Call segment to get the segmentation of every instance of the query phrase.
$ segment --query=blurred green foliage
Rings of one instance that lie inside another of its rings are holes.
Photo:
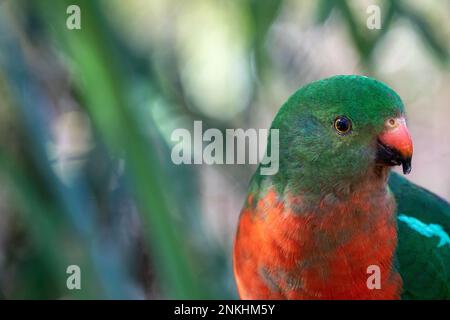
[[[230,249],[211,240],[202,213],[202,196],[198,167],[176,167],[170,160],[170,144],[168,140],[171,128],[202,120],[205,127],[231,128],[250,124],[259,87],[272,75],[273,67],[266,40],[272,27],[280,17],[285,1],[262,1],[252,0],[225,2],[196,1],[180,3],[173,1],[154,1],[176,16],[177,10],[192,13],[200,8],[225,21],[224,29],[236,22],[243,38],[229,41],[236,44],[236,57],[244,56],[245,66],[235,77],[243,80],[241,86],[248,97],[218,104],[218,112],[208,112],[202,104],[213,105],[214,101],[197,99],[208,92],[196,92],[191,72],[208,68],[211,76],[232,53],[223,50],[216,65],[207,65],[185,71],[191,57],[184,60],[177,52],[199,36],[190,32],[185,40],[174,39],[175,24],[166,19],[160,28],[137,31],[137,44],[127,37],[124,25],[134,25],[132,21],[118,18],[117,13],[138,2],[20,0],[0,2],[0,203],[0,298],[236,298],[231,269]],[[311,14],[319,25],[327,23],[332,15],[338,15],[361,59],[361,69],[376,73],[373,57],[375,49],[397,19],[405,18],[413,23],[424,44],[443,66],[448,66],[449,52],[427,20],[402,1],[383,1],[383,28],[370,37],[356,18],[351,1],[321,0],[313,3]],[[89,136],[81,152],[55,153],[55,146],[65,133],[71,145],[73,132],[64,133],[66,121],[56,130],[54,125],[67,112],[77,115],[73,129]],[[66,287],[66,267],[72,264],[80,265],[82,272],[82,290],[69,291]],[[66,7],[71,4],[80,5],[82,15],[82,30],[66,29]],[[227,116],[219,117],[227,110],[235,110]],[[232,13],[222,17],[224,7]],[[233,101],[242,102],[242,107],[234,106]],[[243,176],[240,168],[233,175]],[[169,126],[162,122],[170,118]],[[186,45],[175,45],[176,40]]]

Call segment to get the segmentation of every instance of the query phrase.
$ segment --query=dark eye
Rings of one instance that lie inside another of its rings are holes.
[[[351,120],[344,116],[339,116],[335,119],[334,123],[334,127],[336,131],[340,134],[345,134],[350,133],[352,128],[352,124]]]

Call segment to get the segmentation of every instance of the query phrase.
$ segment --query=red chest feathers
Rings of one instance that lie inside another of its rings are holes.
[[[397,238],[394,200],[384,193],[376,195],[354,194],[345,202],[334,199],[326,199],[313,209],[309,209],[298,199],[279,200],[272,189],[260,201],[243,209],[240,220],[234,248],[234,269],[240,297],[246,299],[400,299],[402,281],[393,264]]]

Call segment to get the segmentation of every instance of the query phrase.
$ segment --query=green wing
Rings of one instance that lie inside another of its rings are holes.
[[[392,173],[389,180],[389,186],[397,201],[398,225],[398,242],[397,255],[400,273],[403,279],[404,292],[401,298],[412,299],[450,299],[450,239],[449,235],[450,225],[450,204],[436,195],[410,182],[398,174]]]

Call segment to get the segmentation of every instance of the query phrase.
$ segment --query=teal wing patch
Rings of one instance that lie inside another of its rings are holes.
[[[403,299],[450,299],[450,238],[446,231],[440,225],[431,223],[427,224],[416,218],[399,213],[398,220],[398,242],[397,255],[400,273],[403,280]]]
[[[398,213],[403,213],[409,217],[413,217],[427,224],[437,224],[442,227],[444,231],[450,234],[450,204],[445,200],[425,189],[413,183],[396,173],[391,173],[389,180],[389,187],[395,197],[397,203]]]
[[[441,247],[445,245],[450,245],[450,238],[449,236],[440,225],[436,224],[430,224],[428,225],[413,217],[409,217],[402,214],[398,216],[399,220],[405,223],[412,229],[429,238],[434,237],[438,237],[439,239],[438,247]]]

